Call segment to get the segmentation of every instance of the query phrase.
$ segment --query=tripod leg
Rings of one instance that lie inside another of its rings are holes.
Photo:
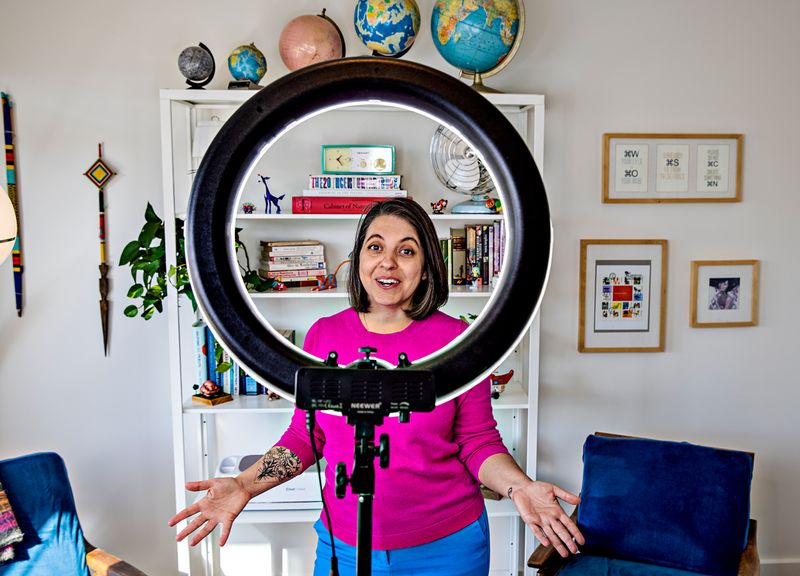
[[[359,494],[358,519],[357,563],[356,576],[371,576],[372,536],[372,512],[373,494]]]

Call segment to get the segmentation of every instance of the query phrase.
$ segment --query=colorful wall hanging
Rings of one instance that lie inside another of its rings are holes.
[[[98,143],[98,158],[84,174],[98,189],[99,203],[99,211],[100,273],[99,287],[100,293],[100,309],[103,335],[104,353],[107,357],[108,349],[108,327],[109,307],[108,294],[109,290],[108,273],[110,268],[106,260],[105,240],[106,236],[105,229],[104,186],[115,173],[107,165],[102,158],[102,143]]]
[[[21,317],[23,309],[22,281],[23,271],[21,241],[21,223],[19,209],[14,140],[11,113],[12,103],[7,93],[0,93],[0,98],[2,102],[2,107],[5,141],[6,174],[8,191],[15,213],[17,224],[17,233],[12,252],[12,263],[14,282],[17,314]]]

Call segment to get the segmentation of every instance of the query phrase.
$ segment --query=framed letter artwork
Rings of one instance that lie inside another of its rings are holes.
[[[741,183],[743,136],[739,134],[630,134],[612,133],[604,135],[603,158],[603,203],[723,202],[737,202],[741,200]]]
[[[666,300],[667,240],[580,240],[580,290],[578,351],[583,352],[660,352],[664,350]]]
[[[759,260],[710,260],[708,261],[692,261],[691,266],[690,319],[692,327],[733,327],[756,326],[758,317]]]

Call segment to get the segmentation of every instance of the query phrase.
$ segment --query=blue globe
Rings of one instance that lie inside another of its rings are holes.
[[[471,2],[460,0],[437,0],[432,13],[431,26],[434,44],[441,55],[447,62],[466,73],[478,73],[483,74],[499,66],[511,51],[518,34],[520,22],[518,0],[475,0]]]
[[[228,67],[231,74],[235,80],[248,80],[256,85],[265,74],[267,69],[267,62],[265,56],[255,45],[251,43],[252,44],[240,46],[233,51],[228,58]]]
[[[397,57],[401,56],[410,49],[416,38],[420,25],[420,12],[415,0],[358,0],[354,14],[354,22],[356,33],[364,44],[376,55]]]

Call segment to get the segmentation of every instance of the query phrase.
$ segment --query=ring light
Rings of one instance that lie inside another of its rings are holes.
[[[482,95],[453,77],[413,62],[362,57],[336,60],[302,68],[266,86],[239,107],[221,129],[204,156],[196,175],[189,203],[186,230],[188,270],[198,304],[215,336],[247,372],[293,402],[296,372],[303,367],[323,366],[323,362],[291,346],[260,318],[239,277],[233,239],[238,198],[252,168],[266,149],[294,125],[324,111],[360,103],[380,103],[409,109],[432,118],[458,133],[479,151],[502,197],[508,242],[501,279],[476,323],[452,344],[414,364],[414,369],[430,371],[434,375],[437,405],[457,395],[489,375],[521,339],[529,327],[541,301],[549,270],[552,236],[547,198],[539,172],[524,140],[503,114]]]

